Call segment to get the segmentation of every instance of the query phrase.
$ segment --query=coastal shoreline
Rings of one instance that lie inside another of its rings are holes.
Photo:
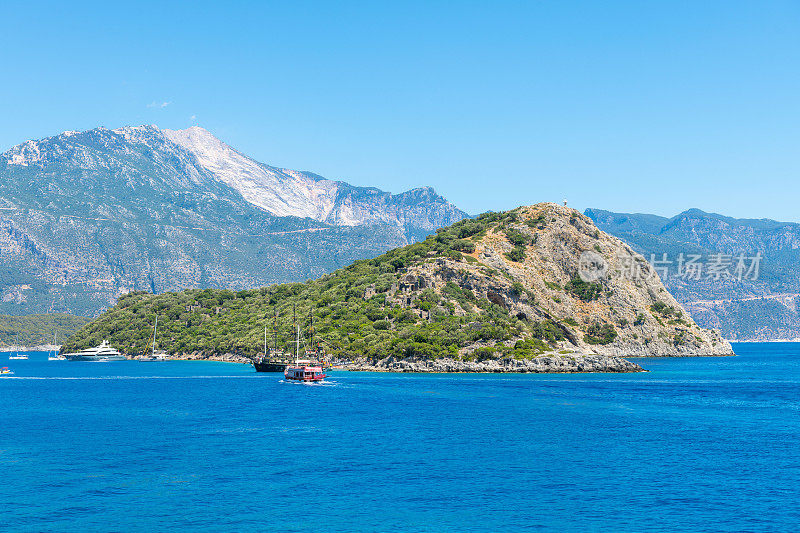
[[[639,365],[620,357],[612,356],[582,355],[555,355],[526,359],[490,359],[482,361],[467,361],[448,358],[430,360],[386,358],[378,361],[360,360],[343,364],[341,369],[351,371],[410,373],[561,373],[627,373],[648,371]]]
[[[668,355],[626,355],[625,357],[629,359],[642,359],[646,358],[661,359],[673,359],[696,358],[711,357],[715,358],[728,357],[736,357],[737,353],[710,353],[706,354],[690,354]]]
[[[30,347],[9,345],[0,347],[0,353],[15,352],[42,352],[59,351],[62,346],[50,345],[42,345]]]
[[[723,354],[637,355],[627,355],[583,354],[575,353],[567,354],[549,353],[530,359],[516,359],[512,358],[490,359],[479,361],[447,358],[435,359],[387,357],[379,360],[364,358],[349,360],[335,359],[331,361],[334,370],[356,372],[415,373],[515,373],[519,374],[532,373],[568,374],[579,373],[622,373],[649,372],[631,359],[656,358],[724,357],[736,356],[735,353]],[[253,364],[252,358],[239,354],[228,353],[220,354],[184,353],[167,356],[168,361],[209,361],[249,365]],[[125,355],[130,360],[137,360],[135,356]]]
[[[750,340],[752,339],[744,340],[736,340],[726,339],[727,342],[732,343],[759,343],[757,344],[766,343],[800,343],[800,338],[794,338],[792,339],[780,339],[758,340]]]
[[[615,356],[573,354],[569,355],[554,354],[530,359],[516,359],[510,358],[479,361],[458,360],[449,358],[428,360],[416,358],[397,359],[392,357],[376,360],[363,358],[349,361],[335,360],[331,361],[335,370],[358,372],[414,373],[564,373],[627,373],[648,371],[639,365],[621,357]],[[181,354],[169,357],[169,360],[200,361],[210,361],[243,364],[253,364],[249,358],[236,354],[224,354],[205,356],[201,354]]]
[[[242,355],[228,353],[222,354],[213,354],[209,356],[205,356],[201,354],[192,353],[188,354],[169,355],[168,360],[197,361],[209,361],[252,365],[252,359]]]

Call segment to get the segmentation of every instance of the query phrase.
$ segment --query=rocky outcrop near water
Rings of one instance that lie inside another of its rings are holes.
[[[431,360],[409,359],[396,360],[392,358],[375,361],[364,360],[345,364],[341,368],[352,371],[435,373],[598,373],[625,373],[646,371],[642,367],[621,357],[594,355],[575,355],[567,356],[554,354],[530,359],[515,359],[509,358],[480,361],[460,360],[449,358]]]
[[[176,354],[168,356],[169,360],[203,361],[212,361],[245,364],[252,364],[252,359],[244,355],[231,353],[205,354],[197,352],[193,352],[187,353]]]

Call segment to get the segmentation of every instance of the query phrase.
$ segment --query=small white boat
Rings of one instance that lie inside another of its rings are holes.
[[[20,352],[26,348],[20,345],[13,345],[8,347],[8,351],[11,352],[9,356],[9,360],[27,360],[29,355]],[[15,342],[19,342],[18,334],[15,339]]]
[[[169,357],[167,353],[162,351],[155,351],[151,355],[147,355],[141,356],[136,358],[137,361],[150,362],[156,362],[167,361]]]
[[[15,373],[12,371],[8,369],[10,368],[6,367],[2,367],[1,369],[0,367],[0,376],[7,376],[12,375]]]
[[[136,358],[137,361],[150,362],[159,362],[168,360],[168,354],[161,350],[156,351],[156,336],[157,330],[158,316],[156,316],[154,328],[153,338],[152,345],[152,351],[150,355],[146,355],[140,356]]]

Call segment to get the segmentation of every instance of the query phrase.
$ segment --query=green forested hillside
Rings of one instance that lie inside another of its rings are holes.
[[[459,250],[474,249],[474,242],[490,228],[515,219],[515,215],[511,212],[485,214],[474,220],[466,220],[442,230],[420,243],[396,249],[371,260],[363,260],[311,282],[276,285],[256,290],[193,290],[155,295],[139,292],[122,296],[116,306],[82,329],[68,341],[65,350],[87,347],[108,338],[115,347],[131,355],[147,350],[156,313],[159,317],[159,347],[171,353],[239,353],[251,356],[263,351],[264,326],[268,328],[269,340],[272,345],[274,317],[277,313],[279,343],[288,350],[293,339],[292,316],[295,309],[304,337],[309,338],[309,310],[313,311],[316,337],[330,353],[367,355],[430,356],[456,355],[459,348],[478,341],[503,341],[519,338],[525,331],[531,339],[505,349],[522,355],[539,353],[548,346],[541,340],[564,338],[558,327],[545,323],[529,323],[509,314],[507,310],[450,282],[440,293],[430,289],[418,291],[410,305],[402,305],[396,301],[399,281],[410,265],[442,258],[477,263],[473,257],[465,258]]]
[[[57,331],[59,343],[65,340],[88,322],[87,318],[63,314],[43,314],[39,315],[15,316],[0,315],[0,343],[7,346],[12,345],[36,346],[53,343],[54,335]]]

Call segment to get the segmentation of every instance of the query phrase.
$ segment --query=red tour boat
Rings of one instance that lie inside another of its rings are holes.
[[[297,361],[296,364],[288,365],[284,373],[286,379],[295,381],[312,382],[316,382],[324,380],[326,376],[321,366],[310,366],[315,364],[309,361]]]
[[[299,343],[300,329],[297,325],[296,342],[296,356],[295,363],[287,366],[284,372],[285,379],[294,381],[309,382],[318,382],[324,380],[326,376],[320,363],[307,360],[299,360]]]

